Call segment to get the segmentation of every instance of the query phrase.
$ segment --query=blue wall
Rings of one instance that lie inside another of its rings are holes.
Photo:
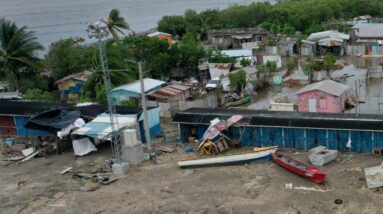
[[[51,135],[51,133],[45,131],[29,129],[25,128],[24,124],[25,124],[28,119],[30,119],[30,117],[26,116],[14,116],[15,123],[16,127],[16,131],[18,136],[28,137],[45,136]]]
[[[305,129],[295,128],[281,128],[259,127],[232,127],[227,132],[228,137],[233,138],[239,138],[241,136],[242,145],[251,147],[258,146],[272,146],[276,145],[282,148],[291,148],[310,149],[320,145],[322,145],[332,149],[343,151],[347,150],[346,145],[350,136],[352,143],[352,152],[369,153],[376,147],[383,147],[383,132],[356,131],[338,130]],[[182,142],[186,142],[187,135],[191,133],[187,130],[193,126],[189,125],[185,125],[181,124],[180,127],[181,138]],[[199,125],[197,128],[198,138],[201,139],[208,126],[204,125]]]
[[[148,111],[148,124],[150,132],[151,139],[152,139],[160,134],[161,130],[160,125],[160,109],[158,108],[153,108],[149,110]],[[144,115],[142,112],[139,117],[138,120],[140,127],[141,138],[142,142],[146,142],[146,139],[145,134],[143,120],[144,122]]]

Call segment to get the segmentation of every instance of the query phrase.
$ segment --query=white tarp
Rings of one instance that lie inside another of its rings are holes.
[[[97,149],[89,139],[90,138],[82,138],[84,139],[74,140],[72,141],[74,152],[74,154],[78,156],[82,156],[87,154],[93,151],[97,151]]]
[[[83,127],[86,123],[85,122],[82,118],[79,118],[72,123],[66,127],[57,132],[57,135],[59,139],[61,139],[69,134],[73,128],[79,128]]]

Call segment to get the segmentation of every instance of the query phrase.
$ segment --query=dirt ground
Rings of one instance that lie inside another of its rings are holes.
[[[191,155],[184,153],[183,148],[178,146],[176,152],[162,155],[157,158],[163,164],[156,164],[151,161],[147,161],[137,166],[130,167],[127,174],[119,177],[118,181],[109,185],[102,186],[94,192],[82,192],[77,189],[82,185],[79,181],[71,178],[71,172],[61,176],[59,172],[66,167],[72,166],[75,171],[91,171],[96,169],[104,163],[105,158],[110,157],[110,148],[106,147],[101,149],[96,153],[83,157],[75,157],[72,153],[50,156],[46,158],[37,158],[19,165],[4,166],[5,162],[0,161],[0,213],[285,213],[382,213],[383,189],[371,190],[367,188],[363,171],[364,167],[373,166],[381,164],[383,158],[369,155],[340,153],[337,161],[322,167],[328,173],[327,182],[323,185],[317,185],[285,170],[271,161],[246,165],[181,170],[177,166],[177,160],[189,159]],[[307,162],[307,152],[298,150],[288,150],[287,153],[300,160]],[[315,191],[288,189],[284,188],[286,183],[291,183],[295,187],[313,187]],[[334,199],[342,199],[343,203],[339,205],[334,203]]]

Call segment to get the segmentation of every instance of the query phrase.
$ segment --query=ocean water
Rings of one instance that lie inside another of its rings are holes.
[[[222,9],[234,4],[240,4],[242,5],[249,4],[255,1],[265,1],[263,0],[0,0],[0,18],[5,18],[14,22],[19,25],[25,25],[35,31],[39,41],[47,48],[51,43],[63,38],[75,37],[79,36],[86,40],[87,36],[85,31],[88,25],[102,18],[106,19],[110,10],[117,7],[121,12],[121,14],[129,23],[133,31],[138,32],[147,30],[155,27],[162,16],[183,14],[186,9],[192,9],[199,11],[210,8],[215,9]],[[275,0],[269,0],[271,3]]]

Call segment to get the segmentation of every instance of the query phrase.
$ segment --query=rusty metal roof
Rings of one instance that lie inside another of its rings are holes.
[[[170,85],[160,89],[152,93],[148,94],[148,96],[149,96],[160,99],[166,99],[166,98],[180,94],[180,93],[189,89],[191,88],[188,86],[176,84],[173,85]]]

